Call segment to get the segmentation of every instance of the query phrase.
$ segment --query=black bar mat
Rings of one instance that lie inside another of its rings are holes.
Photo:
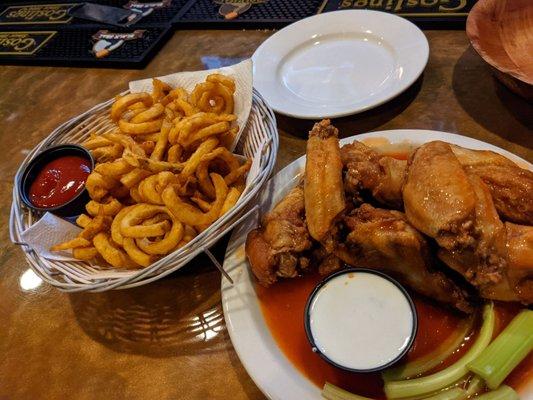
[[[119,34],[131,34],[135,31],[142,31],[142,37],[136,37],[119,44],[120,37],[111,38],[107,35],[101,38],[99,54],[101,58],[96,57],[92,47],[97,40],[93,37],[101,29],[85,27],[56,29],[42,29],[38,30],[20,29],[20,31],[4,30],[0,28],[0,64],[46,65],[76,67],[143,68],[157,52],[171,34],[171,26],[163,27],[152,27],[118,28],[114,27],[108,31]]]
[[[477,0],[329,0],[323,12],[338,10],[355,9],[364,9],[382,11],[398,15],[407,18],[422,28],[427,29],[464,29],[467,17],[469,12]]]
[[[8,2],[0,4],[0,29],[8,28],[9,29],[16,28],[21,29],[30,26],[52,26],[56,27],[66,26],[70,27],[81,26],[105,26],[106,29],[112,29],[113,25],[108,25],[93,21],[70,17],[68,14],[68,9],[77,7],[83,1],[53,0],[34,0],[23,2]],[[165,25],[170,24],[179,11],[186,5],[188,0],[171,0],[167,6],[159,8],[154,8],[150,14],[144,17],[136,24],[131,26],[130,28],[138,26]],[[87,2],[116,7],[123,7],[128,4],[131,0],[88,0]],[[146,3],[148,2],[139,0],[138,3]]]
[[[174,24],[179,27],[202,29],[219,28],[236,29],[249,28],[253,29],[270,28],[279,28],[306,17],[319,13],[324,4],[326,0],[268,0],[252,5],[250,9],[236,18],[231,20],[226,20],[219,13],[220,3],[225,0],[190,0],[188,4],[180,11],[174,19]],[[254,0],[249,1],[255,4]]]

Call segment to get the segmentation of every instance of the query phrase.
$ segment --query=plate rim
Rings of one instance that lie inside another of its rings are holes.
[[[279,400],[293,397],[289,394],[284,397],[279,392],[285,390],[303,390],[297,386],[304,384],[304,392],[309,393],[317,400],[322,399],[320,395],[320,389],[297,369],[278,346],[269,329],[263,332],[257,331],[255,318],[259,318],[262,324],[266,325],[257,297],[247,298],[245,302],[248,306],[243,314],[242,304],[237,305],[235,301],[234,292],[239,290],[240,285],[244,285],[244,289],[251,289],[255,292],[251,280],[251,273],[244,254],[244,242],[247,231],[242,230],[257,214],[250,216],[233,231],[225,255],[223,267],[236,282],[233,286],[222,277],[221,282],[221,299],[225,323],[233,347],[240,361],[248,374],[258,388],[268,399]],[[522,167],[526,167],[533,171],[533,164],[522,158],[498,146],[470,137],[441,131],[421,129],[397,129],[393,130],[384,130],[353,135],[341,139],[341,144],[349,143],[354,140],[361,140],[375,138],[387,138],[391,143],[406,144],[421,144],[434,140],[441,140],[475,149],[494,151],[507,157],[516,162]],[[245,342],[262,336],[272,343],[260,342],[260,344],[268,346],[269,358],[274,357],[279,364],[275,365],[277,369],[289,367],[292,374],[282,375],[282,382],[272,382],[264,364],[268,358],[262,358],[262,363],[257,363],[257,356],[255,352],[260,346],[253,346],[252,352],[246,349]],[[285,176],[290,173],[301,169],[305,154],[290,163],[270,178],[265,188],[278,184],[274,192],[283,193],[294,186],[295,177]],[[519,394],[525,398],[533,398],[533,379],[519,389]],[[238,259],[240,264],[244,264],[245,270],[242,270],[242,265],[227,265],[233,258]],[[245,332],[238,329],[235,325],[244,323],[247,327],[252,329]],[[253,304],[252,308],[258,308],[259,314],[252,314],[257,311],[250,308],[250,299]],[[263,191],[258,196],[258,205],[262,200]],[[254,317],[247,319],[246,312]],[[275,347],[272,350],[269,346],[273,343]]]
[[[400,84],[396,89],[391,90],[389,94],[383,97],[362,106],[355,106],[348,108],[344,111],[338,111],[330,114],[310,113],[303,114],[301,113],[288,111],[273,103],[259,86],[254,79],[254,85],[261,93],[271,108],[278,113],[290,117],[304,119],[308,120],[326,118],[337,118],[360,113],[377,107],[395,98],[412,86],[423,73],[429,61],[429,56],[430,52],[428,39],[422,30],[413,23],[405,18],[396,15],[381,11],[373,10],[338,10],[311,16],[295,22],[276,32],[265,40],[254,52],[251,58],[253,63],[254,73],[256,77],[255,66],[258,62],[259,52],[274,41],[282,37],[288,28],[293,28],[301,24],[309,23],[309,20],[321,18],[328,18],[327,16],[343,14],[351,14],[359,16],[366,14],[372,16],[377,16],[390,19],[402,23],[411,28],[419,35],[420,42],[418,44],[424,52],[424,56],[420,65],[417,65],[418,71],[409,79]],[[352,32],[358,32],[357,30]]]

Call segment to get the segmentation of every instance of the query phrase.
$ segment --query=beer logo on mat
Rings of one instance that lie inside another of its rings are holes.
[[[219,5],[225,4],[238,5],[249,4],[251,5],[264,3],[270,1],[268,0],[214,0],[212,1],[216,4],[221,4]]]
[[[72,18],[69,14],[69,11],[77,4],[45,4],[41,5],[35,5],[13,6],[7,7],[0,15],[0,24],[60,24],[69,23]]]
[[[25,32],[0,32],[0,55],[32,55],[57,33],[57,31],[29,31]]]
[[[107,30],[100,30],[91,37],[95,42],[92,48],[92,51],[97,58],[102,58],[107,56],[113,51],[119,48],[127,41],[139,39],[143,37],[145,30],[136,30],[130,33],[119,33],[111,32]]]
[[[351,8],[360,9],[370,9],[393,12],[401,15],[414,16],[427,16],[447,14],[466,16],[475,1],[469,0],[341,0],[339,7],[341,9]]]
[[[170,6],[172,2],[172,0],[165,0],[157,2],[142,2],[142,3],[137,0],[131,0],[127,3],[123,7],[127,9],[131,9],[133,8],[142,10],[145,9],[156,9],[165,8]]]
[[[164,0],[157,2],[151,2],[141,3],[137,0],[131,0],[123,6],[126,9],[128,9],[141,12],[143,17],[145,17],[152,13],[154,9],[158,9],[165,8],[170,6],[173,0]]]

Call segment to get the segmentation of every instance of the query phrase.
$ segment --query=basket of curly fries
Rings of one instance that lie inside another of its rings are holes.
[[[248,60],[235,66],[209,71],[187,72],[131,83],[129,90],[73,119],[60,126],[31,152],[21,166],[15,179],[10,224],[11,240],[22,248],[33,270],[44,280],[64,291],[100,291],[138,286],[156,280],[177,270],[201,252],[205,252],[215,261],[208,249],[255,208],[252,201],[269,176],[275,163],[278,141],[275,117],[272,111],[251,84],[251,62]],[[28,167],[45,151],[68,143],[89,151],[93,164],[87,175],[83,189],[88,193],[88,200],[82,209],[67,221],[55,214],[33,206],[26,198],[21,180],[26,180]]]

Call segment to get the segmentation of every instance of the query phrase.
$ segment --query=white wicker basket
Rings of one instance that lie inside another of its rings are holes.
[[[244,218],[257,208],[252,206],[247,207],[270,176],[275,163],[278,147],[278,137],[274,113],[258,92],[254,90],[251,112],[245,129],[234,151],[249,158],[259,157],[259,172],[243,194],[237,205],[211,226],[183,247],[146,268],[139,270],[115,270],[112,277],[102,278],[102,271],[114,271],[107,267],[100,269],[85,262],[79,261],[69,262],[50,260],[41,257],[21,240],[21,233],[38,220],[40,215],[25,207],[19,196],[17,183],[26,165],[41,151],[51,146],[63,143],[80,143],[88,137],[90,132],[102,133],[108,129],[112,123],[108,116],[113,99],[98,105],[61,125],[31,151],[18,170],[15,178],[9,228],[12,242],[21,246],[31,267],[42,279],[63,291],[69,292],[86,291],[98,292],[114,289],[120,289],[138,286],[157,280],[179,269],[201,252],[205,252],[220,270],[221,267],[208,249]]]

